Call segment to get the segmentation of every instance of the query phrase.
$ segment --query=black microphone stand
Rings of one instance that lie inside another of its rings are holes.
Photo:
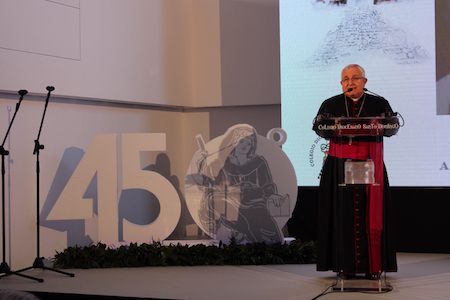
[[[33,155],[36,155],[36,159],[37,191],[36,198],[37,196],[37,256],[32,266],[16,271],[21,272],[31,269],[38,269],[49,270],[63,274],[73,277],[76,276],[72,273],[64,272],[60,270],[55,269],[44,266],[44,262],[43,261],[44,257],[40,257],[40,177],[40,173],[39,152],[44,149],[44,145],[39,144],[39,140],[47,108],[51,92],[55,88],[51,86],[47,86],[46,88],[48,92],[45,104],[45,106],[40,126],[37,138],[34,142],[36,143],[34,148]]]
[[[374,95],[379,97],[383,98],[385,97],[380,96],[382,95],[376,94],[377,93],[371,91],[366,88],[364,88],[362,89],[366,92],[368,92]]]
[[[0,146],[0,150],[2,158],[2,168],[1,166],[2,178],[2,232],[3,258],[2,262],[0,266],[0,272],[1,274],[0,279],[6,276],[15,275],[38,281],[43,283],[43,279],[33,277],[21,274],[15,271],[11,270],[6,261],[6,244],[5,240],[6,236],[5,223],[5,156],[9,155],[9,151],[4,149],[4,145],[9,134],[12,125],[24,96],[28,93],[26,90],[20,90],[18,92],[20,96],[19,102],[16,104],[16,108],[12,119],[10,123],[3,141],[2,145]]]

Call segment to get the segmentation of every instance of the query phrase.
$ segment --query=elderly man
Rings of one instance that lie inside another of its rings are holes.
[[[319,191],[318,240],[317,271],[324,271],[331,270],[351,277],[361,273],[370,279],[375,278],[383,271],[392,272],[397,271],[396,255],[394,241],[392,205],[390,199],[388,178],[383,164],[382,151],[382,137],[365,136],[350,138],[331,138],[328,156],[323,167]],[[390,105],[384,98],[365,93],[364,88],[367,81],[364,69],[357,64],[347,65],[342,71],[341,82],[343,93],[328,99],[323,102],[317,115],[324,115],[332,117],[373,117],[392,112]],[[344,176],[344,163],[349,157],[354,161],[366,161],[369,157],[373,158],[375,166],[375,175],[378,185],[366,185],[360,184],[342,185]]]

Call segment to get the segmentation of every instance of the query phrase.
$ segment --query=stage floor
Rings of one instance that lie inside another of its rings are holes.
[[[317,272],[314,265],[270,265],[268,266],[210,266],[188,267],[155,267],[112,269],[76,269],[64,270],[75,274],[74,278],[47,270],[35,269],[24,272],[24,274],[44,279],[43,283],[13,275],[0,279],[0,289],[8,289],[26,291],[77,294],[166,299],[212,299],[216,300],[263,299],[312,299],[321,293],[336,280],[333,272]],[[393,291],[382,294],[343,293],[335,292],[319,298],[323,299],[403,299],[408,300],[421,299],[450,299],[450,254],[423,254],[397,253],[399,272],[387,274],[387,280],[393,287]]]

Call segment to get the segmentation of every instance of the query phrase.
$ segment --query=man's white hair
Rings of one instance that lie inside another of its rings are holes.
[[[360,65],[356,64],[351,64],[347,65],[342,71],[341,74],[346,70],[352,68],[357,68],[361,71],[362,75],[362,77],[366,78],[365,77],[365,71]]]

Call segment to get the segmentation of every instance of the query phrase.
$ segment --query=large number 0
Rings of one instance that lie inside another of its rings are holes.
[[[60,220],[89,219],[94,217],[93,199],[82,198],[93,178],[97,173],[98,209],[98,240],[107,244],[118,244],[118,206],[117,141],[115,133],[96,136],[49,214],[46,220]],[[158,217],[151,225],[137,225],[124,220],[124,241],[129,242],[148,242],[152,240],[163,240],[173,231],[179,220],[181,213],[181,206],[178,194],[169,181],[156,172],[140,170],[139,161],[139,151],[165,151],[165,134],[147,134],[124,134],[122,146],[123,178],[123,189],[135,188],[148,190],[156,196],[160,203],[160,213]]]

